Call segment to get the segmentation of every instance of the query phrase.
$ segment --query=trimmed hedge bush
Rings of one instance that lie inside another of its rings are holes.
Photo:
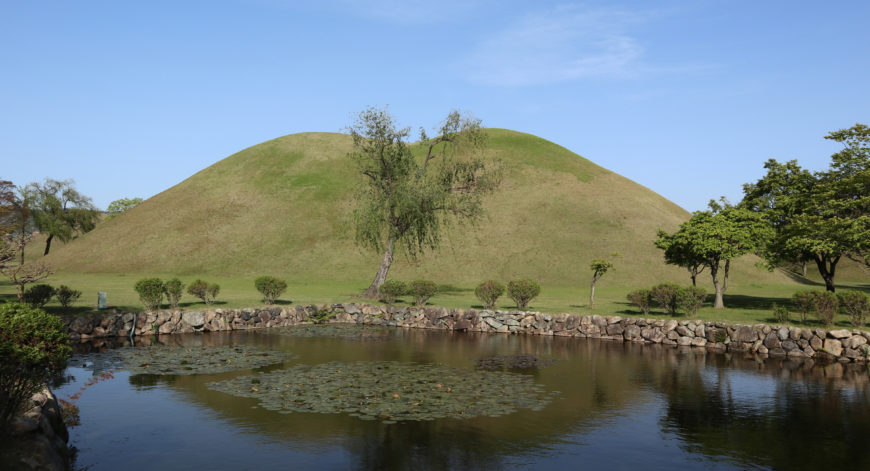
[[[287,288],[287,283],[283,280],[270,276],[261,276],[255,279],[255,287],[263,296],[263,302],[269,305],[273,304],[277,299]]]
[[[478,285],[475,290],[475,294],[484,306],[485,309],[495,309],[498,298],[504,294],[506,288],[502,284],[494,280],[488,280]]]
[[[677,296],[677,306],[684,310],[686,312],[687,316],[694,317],[702,306],[706,298],[707,294],[704,289],[694,286],[680,287]]]
[[[55,295],[58,301],[64,309],[68,308],[77,300],[81,297],[82,293],[81,291],[75,290],[65,285],[62,285],[56,290]]]
[[[32,286],[25,291],[23,295],[23,299],[32,309],[41,308],[50,301],[55,294],[55,289],[51,286],[47,284],[38,284]]]
[[[421,307],[425,305],[428,300],[438,292],[437,286],[433,281],[420,279],[412,281],[408,286],[407,291],[408,294],[414,297],[415,303],[416,306]]]
[[[837,296],[833,293],[826,291],[817,291],[813,293],[813,303],[815,314],[826,326],[832,325],[839,306]]]
[[[404,282],[397,280],[387,280],[380,286],[379,293],[382,301],[392,305],[400,296],[407,294],[407,286]]]
[[[146,311],[153,311],[158,309],[164,294],[164,283],[158,278],[145,278],[139,280],[134,287],[135,291],[138,293],[140,300],[144,306]]]
[[[661,307],[666,310],[669,315],[674,316],[676,315],[679,304],[679,299],[681,288],[677,285],[669,283],[662,283],[652,288],[651,293],[653,300]]]
[[[792,298],[792,306],[800,313],[801,321],[802,323],[806,323],[810,314],[815,310],[814,303],[814,298],[813,291],[801,291],[795,293]]]
[[[184,284],[179,278],[174,278],[167,281],[164,285],[164,293],[172,309],[178,309],[179,303],[184,291]]]
[[[775,302],[772,307],[773,313],[773,318],[777,321],[775,322],[785,323],[789,322],[789,313],[788,309],[784,306],[778,306]]]
[[[68,335],[62,321],[57,317],[19,303],[0,304],[0,436],[5,431],[8,424],[25,400],[40,390],[49,379],[53,372],[62,370],[71,352]]]
[[[839,295],[839,303],[842,309],[849,318],[852,325],[857,328],[862,328],[870,311],[870,298],[860,292],[854,291],[848,291]]]
[[[518,309],[523,310],[527,308],[530,301],[540,294],[540,286],[538,282],[530,279],[523,279],[519,280],[513,280],[508,283],[507,291],[509,296],[516,304]]]
[[[209,283],[199,279],[197,279],[188,286],[187,291],[190,294],[202,300],[206,304],[211,304],[215,299],[220,290],[219,284]]]
[[[629,293],[627,296],[628,301],[639,308],[640,308],[644,316],[649,315],[653,299],[652,296],[652,291],[647,289],[639,289]]]

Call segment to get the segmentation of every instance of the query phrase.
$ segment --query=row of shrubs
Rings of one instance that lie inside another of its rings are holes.
[[[863,327],[870,312],[870,299],[865,294],[855,291],[849,291],[836,294],[826,291],[801,291],[794,294],[792,298],[792,307],[800,314],[801,322],[806,323],[811,314],[820,320],[825,326],[833,325],[836,314],[840,312],[846,316],[854,327],[859,328]],[[773,311],[774,318],[780,322],[789,322],[789,310],[784,306],[774,306]]]
[[[36,284],[24,291],[23,298],[24,302],[34,309],[43,307],[55,297],[64,309],[68,308],[82,295],[81,291],[72,289],[65,285],[61,285],[57,288],[47,284]]]
[[[185,286],[183,282],[177,278],[164,281],[158,278],[147,278],[138,280],[134,288],[146,310],[154,311],[162,304],[164,296],[171,309],[177,309],[180,301],[185,291]],[[263,296],[264,303],[273,304],[286,289],[287,285],[286,281],[270,276],[260,276],[254,282],[256,288]],[[220,291],[220,285],[198,279],[186,286],[187,293],[198,298],[206,304],[212,304]]]
[[[421,279],[407,283],[397,280],[386,280],[379,289],[380,299],[384,302],[392,304],[401,296],[409,296],[413,297],[415,305],[419,307],[424,306],[429,299],[439,292],[439,286],[433,281]],[[529,279],[511,280],[507,286],[508,295],[516,304],[518,309],[524,309],[528,307],[529,302],[540,294],[540,286],[536,281]],[[498,300],[506,291],[505,286],[496,280],[487,280],[476,287],[475,294],[486,309],[494,309]]]
[[[675,316],[679,310],[693,318],[708,296],[704,289],[694,286],[682,286],[670,283],[663,283],[648,289],[641,289],[633,291],[626,296],[629,302],[641,309],[644,315],[648,315],[654,303],[665,310],[670,315]]]

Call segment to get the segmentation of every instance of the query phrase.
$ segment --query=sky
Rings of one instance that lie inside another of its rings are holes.
[[[485,0],[283,1],[279,0],[143,1],[0,1],[0,178],[22,185],[47,178],[75,180],[76,188],[102,209],[117,198],[153,196],[239,150],[282,135],[311,131],[341,132],[366,106],[387,106],[402,125],[432,129],[453,109],[470,111],[488,127],[506,128],[541,136],[647,187],[690,211],[705,209],[709,199],[741,200],[742,184],[760,179],[766,159],[797,160],[807,169],[823,170],[840,146],[823,138],[831,131],[870,121],[870,1],[608,1],[568,2]]]

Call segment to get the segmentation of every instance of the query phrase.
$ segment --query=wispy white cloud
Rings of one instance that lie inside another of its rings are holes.
[[[575,6],[563,6],[527,16],[520,21],[484,40],[458,65],[468,79],[478,83],[507,86],[529,86],[591,78],[629,77],[637,75],[640,70],[643,47],[628,32],[631,26],[648,20],[644,15],[609,9],[591,9]]]

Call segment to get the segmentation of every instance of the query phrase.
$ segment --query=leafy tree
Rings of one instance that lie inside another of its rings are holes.
[[[698,211],[673,234],[659,232],[659,240],[666,240],[672,245],[682,246],[687,258],[695,260],[703,259],[705,264],[709,267],[715,291],[714,308],[724,308],[723,296],[727,289],[731,260],[745,254],[760,252],[766,240],[773,236],[773,230],[760,214],[745,208],[732,206],[723,201],[724,205],[711,200],[709,211]],[[723,278],[719,279],[720,269],[723,273]]]
[[[699,274],[707,267],[707,259],[703,256],[698,254],[693,251],[694,247],[689,243],[683,239],[659,230],[657,239],[655,243],[656,247],[664,251],[665,263],[683,267],[688,270],[692,281],[692,286],[697,286],[696,279]]]
[[[609,269],[613,268],[613,263],[606,260],[598,259],[593,259],[590,265],[590,268],[593,272],[590,290],[590,298],[589,305],[590,309],[594,309],[594,296],[596,283]]]
[[[143,202],[143,198],[135,197],[133,198],[122,198],[111,202],[108,206],[106,212],[108,213],[106,220],[112,219],[118,215],[129,210]]]
[[[870,265],[870,129],[861,123],[849,128],[832,132],[825,138],[844,144],[844,150],[834,154],[828,170],[813,173],[801,168],[794,159],[783,164],[771,159],[765,163],[766,175],[755,183],[744,185],[744,199],[741,205],[762,214],[775,227],[775,233],[764,252],[765,259],[771,267],[795,260],[813,260],[816,265],[828,291],[835,292],[835,277],[837,265],[843,256],[850,257]]]
[[[56,237],[64,242],[68,242],[75,234],[87,232],[94,228],[99,219],[99,211],[93,206],[91,199],[81,194],[73,187],[74,182],[70,180],[59,181],[47,178],[43,184],[31,183],[22,190],[25,202],[32,212],[35,223],[39,230],[48,234],[44,255],[49,253],[52,241]]]
[[[0,272],[10,280],[10,282],[16,286],[18,302],[23,302],[26,285],[46,278],[52,274],[53,272],[50,266],[40,261],[25,263],[15,262],[15,256],[21,252],[23,255],[24,248],[31,238],[27,235],[16,234],[4,237],[0,246]]]
[[[18,196],[16,187],[9,181],[0,181],[0,248],[11,244],[16,246],[16,240],[24,240],[29,237],[28,224],[31,218],[31,214],[25,202]],[[24,253],[23,249],[24,245],[21,245],[19,252],[19,264],[24,264]],[[9,253],[4,253],[5,258],[0,259],[0,264],[11,259]],[[14,253],[10,255],[14,259]]]
[[[456,111],[451,112],[438,130],[438,136],[430,138],[421,130],[419,146],[425,151],[418,159],[406,141],[411,132],[409,128],[398,128],[391,114],[385,109],[368,108],[360,113],[349,131],[353,139],[354,149],[350,154],[366,183],[356,195],[353,216],[356,241],[359,245],[383,252],[383,258],[375,277],[363,297],[376,298],[392,264],[397,243],[413,259],[427,249],[434,250],[439,246],[444,230],[452,221],[474,223],[483,214],[482,197],[495,189],[500,180],[500,169],[484,160],[485,136],[480,120],[465,116]]]

